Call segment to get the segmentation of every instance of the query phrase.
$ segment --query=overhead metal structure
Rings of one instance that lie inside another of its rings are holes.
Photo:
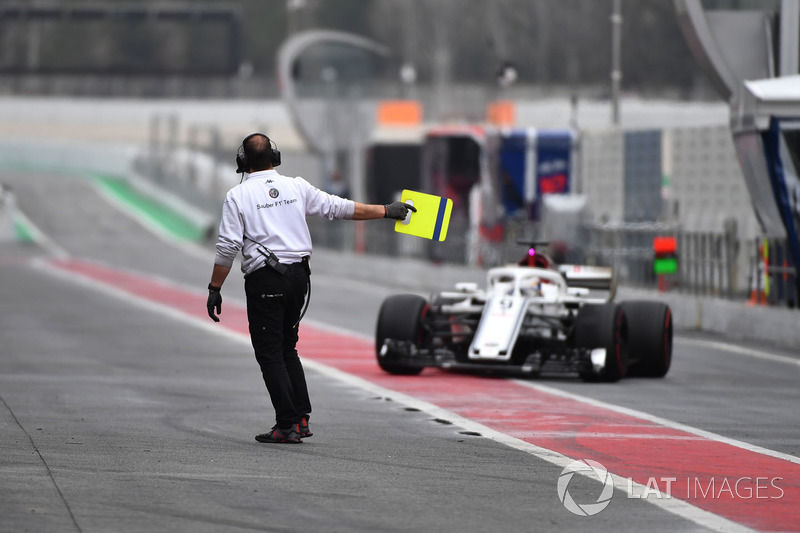
[[[125,62],[113,64],[100,64],[90,61],[77,61],[57,63],[44,63],[40,60],[8,60],[13,55],[6,49],[4,57],[0,57],[0,74],[35,74],[40,75],[85,74],[161,75],[166,74],[191,75],[228,75],[236,73],[240,67],[242,50],[241,39],[242,12],[240,6],[220,3],[190,2],[148,3],[114,2],[70,3],[4,3],[0,3],[0,35],[10,35],[21,28],[26,38],[35,40],[38,44],[28,46],[27,57],[37,54],[44,38],[58,38],[50,32],[31,31],[29,26],[44,23],[68,24],[97,22],[108,24],[114,30],[121,29],[122,25],[154,23],[168,23],[182,25],[219,24],[225,34],[222,42],[216,44],[226,51],[218,62],[206,61],[183,68],[170,67],[152,58],[148,61]],[[80,46],[84,39],[86,45],[97,46],[96,36],[89,32],[78,34],[72,31],[70,46]],[[115,35],[118,31],[109,31],[109,35]],[[5,46],[9,46],[7,38]]]
[[[686,41],[721,95],[730,105],[730,123],[737,154],[759,224],[765,236],[785,239],[789,254],[789,267],[798,299],[800,299],[800,170],[800,30],[800,0],[781,0],[778,11],[750,10],[705,10],[700,0],[675,0],[675,5]]]
[[[374,80],[374,75],[367,66],[359,70],[358,63],[368,63],[370,57],[383,61],[390,56],[389,49],[375,41],[348,33],[325,30],[312,30],[296,34],[283,43],[278,53],[278,77],[282,96],[295,126],[308,147],[322,158],[323,174],[329,175],[343,167],[351,185],[352,198],[363,201],[367,196],[364,182],[363,151],[374,129],[377,104],[365,95],[365,86]],[[317,46],[330,53],[315,55],[309,78],[301,79],[303,62]],[[356,79],[346,79],[344,70],[357,71]]]
[[[314,46],[323,45],[341,45],[348,46],[384,57],[389,56],[389,49],[381,44],[366,38],[343,32],[324,30],[313,30],[300,33],[287,40],[280,48],[278,54],[278,74],[282,97],[288,108],[294,124],[309,147],[316,152],[322,152],[332,147],[336,149],[337,139],[324,139],[320,134],[320,130],[309,117],[304,115],[300,109],[300,97],[298,93],[297,66],[302,54]],[[330,71],[321,74],[328,77],[327,82],[333,84],[337,83],[336,74]],[[344,139],[340,143],[347,143]]]

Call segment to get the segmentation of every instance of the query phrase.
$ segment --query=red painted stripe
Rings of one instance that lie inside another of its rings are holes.
[[[508,380],[483,378],[428,369],[418,376],[391,376],[381,371],[376,364],[373,343],[341,334],[334,334],[302,325],[300,347],[301,355],[390,389],[424,400],[503,433],[575,459],[590,458],[604,465],[610,472],[666,492],[669,484],[670,494],[708,511],[741,524],[764,531],[800,531],[800,464],[761,454],[575,400],[532,389]],[[187,292],[165,283],[90,263],[74,261],[52,261],[53,266],[197,317],[208,319],[205,308],[205,296]],[[247,334],[246,310],[227,303],[219,326]]]
[[[139,274],[132,273],[91,262],[69,259],[67,260],[49,260],[49,264],[59,269],[106,285],[112,288],[126,292],[143,299],[166,306],[190,316],[210,320],[206,308],[206,299],[208,295],[204,292],[192,293],[155,278],[146,278]],[[246,310],[242,307],[223,302],[221,317],[225,322],[224,326],[228,329],[243,333],[248,334]]]

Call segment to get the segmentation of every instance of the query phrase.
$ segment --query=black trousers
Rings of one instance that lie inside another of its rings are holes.
[[[297,423],[311,412],[311,407],[308,390],[303,368],[296,349],[298,338],[298,321],[304,302],[309,279],[308,262],[302,262],[288,265],[288,269],[283,275],[269,267],[262,268],[245,277],[245,287],[250,336],[257,360],[275,412],[277,425],[282,429]]]

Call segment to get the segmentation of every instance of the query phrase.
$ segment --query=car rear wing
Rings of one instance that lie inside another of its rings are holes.
[[[569,288],[581,288],[593,291],[606,291],[609,293],[608,300],[613,300],[616,292],[617,280],[613,268],[597,266],[564,264],[558,267],[559,271],[563,276]]]

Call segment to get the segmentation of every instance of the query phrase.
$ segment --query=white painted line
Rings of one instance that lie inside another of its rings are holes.
[[[482,436],[563,468],[576,460],[556,452],[507,435],[428,402],[391,390],[317,362],[304,359],[304,365],[331,378],[377,395],[390,398],[394,401],[409,407],[413,407],[434,417],[447,420],[466,430],[478,433]],[[754,530],[715,514],[708,512],[685,501],[662,494],[652,495],[653,489],[612,473],[615,488],[623,492],[630,498],[639,498],[668,512],[714,531],[725,532],[749,532]],[[594,476],[588,473],[580,473],[590,479],[597,480]],[[643,497],[646,489],[651,491],[651,497]]]
[[[575,459],[507,435],[435,405],[408,395],[391,390],[313,360],[303,359],[304,366],[328,377],[373,394],[388,398],[405,406],[415,408],[436,418],[446,419],[464,430],[478,433],[482,436],[562,468],[572,463]],[[31,261],[34,268],[42,272],[95,290],[151,311],[160,313],[166,317],[242,343],[250,347],[249,337],[245,334],[235,332],[211,322],[187,315],[170,307],[147,300],[136,295],[107,285],[83,276],[62,271],[39,259]],[[668,512],[714,531],[739,533],[750,532],[754,530],[676,498],[671,498],[661,493],[653,494],[653,489],[612,473],[615,488],[625,493],[629,498],[639,498]],[[596,479],[591,473],[577,472],[591,479]],[[554,393],[567,394],[553,389]]]
[[[232,340],[250,345],[249,339],[245,336],[213,322],[209,319],[205,321],[186,314],[171,307],[142,298],[133,293],[122,290],[92,279],[80,274],[62,270],[45,259],[38,258],[31,260],[32,267],[39,271],[58,278],[99,292],[126,302],[131,302],[146,310],[159,313],[164,316],[182,323],[203,329],[209,332],[224,336]]]
[[[627,440],[648,440],[671,441],[693,441],[698,442],[707,441],[708,439],[695,435],[665,435],[657,432],[648,434],[643,432],[633,433],[616,432],[612,433],[591,432],[579,431],[546,431],[536,430],[535,435],[538,438],[563,439],[574,441],[577,439],[586,440],[600,439]]]
[[[788,461],[793,463],[800,464],[800,457],[797,457],[744,442],[733,439],[714,433],[629,408],[619,406],[584,396],[563,391],[553,387],[523,380],[513,379],[515,383],[543,392],[613,411],[670,428],[688,433],[714,441],[727,444],[752,452]]]
[[[34,240],[48,252],[52,256],[58,259],[64,260],[70,257],[67,251],[53,241],[18,208],[16,208],[15,216],[22,220],[23,224],[28,227],[33,235]]]
[[[525,380],[514,379],[515,383],[551,394],[581,402],[590,405],[607,409],[636,418],[681,431],[703,438],[731,445],[749,451],[795,463],[800,464],[800,457],[790,455],[726,437],[718,434],[676,422],[640,411],[608,403],[585,396],[567,392],[553,387]],[[373,337],[353,332],[324,324],[314,323],[314,327],[334,333],[351,336],[368,341],[374,341]],[[719,342],[710,342],[714,347],[726,350],[739,347]],[[796,362],[793,359],[779,356],[774,357],[780,357],[780,362]],[[754,355],[750,352],[741,349],[745,355]],[[757,351],[762,356],[773,355]],[[681,342],[690,340],[681,338]]]
[[[143,214],[109,192],[101,185],[91,180],[88,181],[98,194],[110,204],[122,212],[149,231],[160,240],[169,245],[180,249],[189,255],[204,260],[213,261],[213,252],[209,251],[194,243],[180,239],[172,234]]]
[[[770,353],[753,348],[747,348],[732,344],[716,341],[686,338],[675,339],[676,343],[689,344],[731,352],[754,358],[792,365],[800,367],[800,358],[794,358]],[[800,325],[800,313],[798,313],[798,322]]]

